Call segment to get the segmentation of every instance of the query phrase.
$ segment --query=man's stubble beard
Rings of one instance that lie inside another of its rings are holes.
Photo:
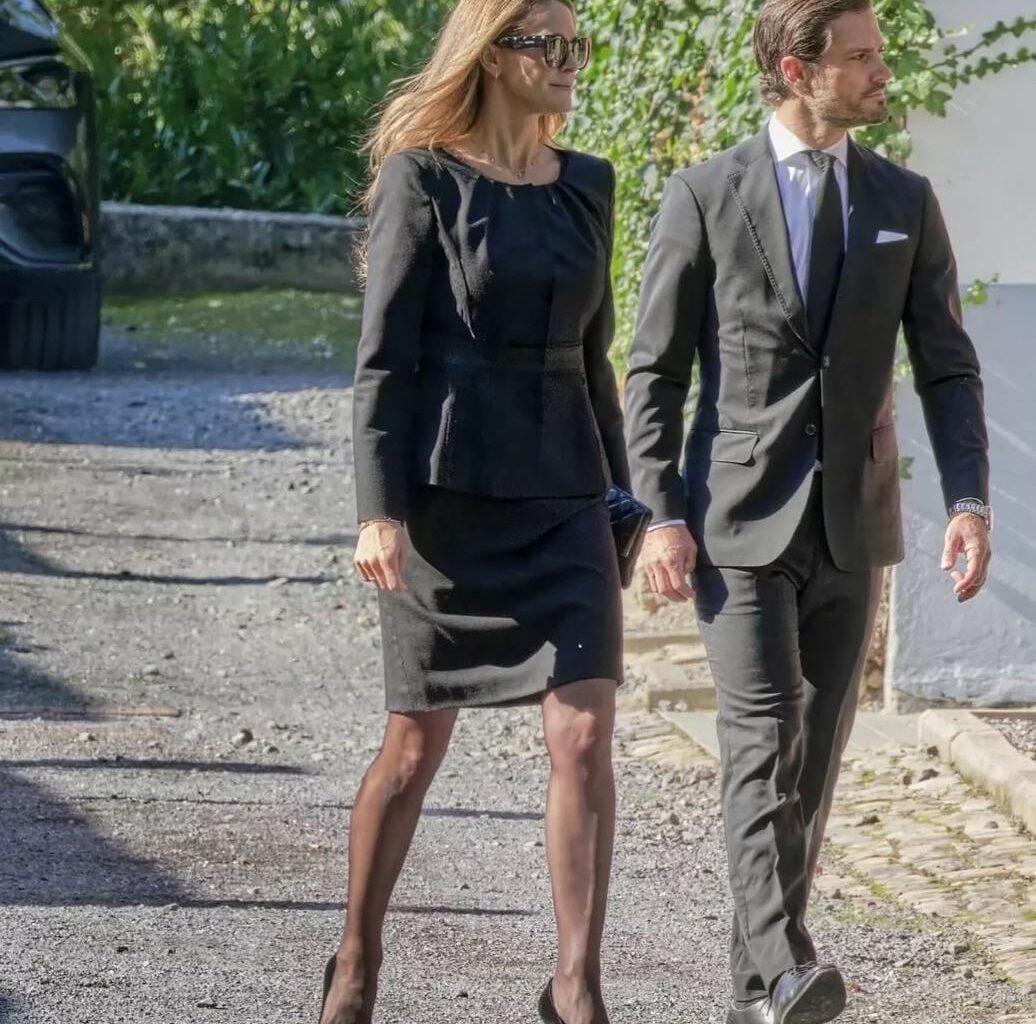
[[[886,103],[869,111],[861,106],[851,106],[844,101],[833,99],[816,99],[813,105],[814,115],[820,120],[833,127],[847,129],[881,124],[887,121],[890,115]]]

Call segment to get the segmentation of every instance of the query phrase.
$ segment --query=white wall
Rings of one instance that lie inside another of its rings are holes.
[[[907,558],[893,573],[893,598],[886,686],[889,702],[902,708],[935,703],[985,704],[1036,703],[1036,107],[1036,64],[974,82],[958,90],[945,120],[921,113],[909,121],[915,147],[910,166],[931,178],[948,223],[963,282],[1000,275],[988,305],[969,310],[965,318],[982,362],[991,447],[992,501],[999,521],[993,537],[994,560],[989,584],[975,601],[958,606],[938,563],[946,521],[937,473],[917,399],[908,381],[897,394],[898,433],[903,453],[914,457],[913,476],[903,487]],[[1036,16],[1036,0],[929,0],[944,28],[970,26],[972,40],[998,20]],[[1008,44],[1036,46],[1036,38],[1011,39]]]
[[[907,560],[894,570],[892,614],[886,684],[889,701],[905,710],[917,704],[1036,704],[1036,404],[1032,390],[1036,382],[1036,286],[997,286],[987,305],[969,310],[965,322],[981,355],[990,441],[991,499],[996,515],[991,574],[983,593],[963,606],[955,601],[948,576],[938,567],[947,522],[937,472],[912,380],[904,382],[897,395],[897,430],[902,453],[913,458],[912,479],[903,483],[904,520]]]
[[[1036,284],[1036,64],[1030,64],[978,80],[957,89],[945,120],[925,113],[911,115],[909,126],[915,146],[908,165],[930,177],[943,207],[960,264],[962,282],[999,274],[1002,284]],[[970,28],[969,34],[956,42],[963,49],[999,20],[1010,23],[1019,16],[1036,17],[1036,0],[929,0],[929,6],[944,29]],[[1036,49],[1036,32],[1020,39],[1009,36],[1002,49],[1026,45]]]

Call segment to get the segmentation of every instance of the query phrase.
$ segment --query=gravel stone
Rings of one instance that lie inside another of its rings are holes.
[[[350,806],[385,726],[376,594],[353,578],[355,522],[348,430],[351,414],[348,376],[322,360],[246,360],[201,348],[154,350],[143,333],[107,333],[102,364],[93,374],[3,376],[0,406],[0,570],[0,709],[10,712],[0,730],[0,935],[0,1019],[11,1024],[269,1022],[316,1019],[322,969],[340,934]],[[434,783],[386,924],[379,1024],[529,1024],[557,951],[543,841],[544,800],[549,771],[538,708],[461,713],[448,756]],[[619,812],[604,965],[604,988],[614,1024],[710,1024],[727,1014],[730,903],[715,764],[677,744],[649,755],[634,753],[658,718],[623,712],[617,724],[616,763]],[[977,954],[960,955],[973,978],[954,973],[949,952],[963,925],[918,917],[891,899],[853,891],[845,883],[838,899],[815,896],[809,923],[822,956],[841,965],[853,991],[843,1023],[987,1024],[1021,1016],[1032,1000],[1014,986],[1000,984]],[[86,757],[73,753],[85,705],[134,713],[96,714],[88,722],[97,744]],[[276,752],[255,742],[253,726],[279,722]],[[17,708],[55,708],[53,715],[17,718]],[[138,667],[157,663],[162,675],[140,677]],[[10,653],[15,645],[33,646],[32,660]],[[687,613],[662,608],[660,624]]]
[[[991,724],[995,726],[1018,750],[1032,758],[1036,759],[1036,717],[1010,717],[985,719]]]

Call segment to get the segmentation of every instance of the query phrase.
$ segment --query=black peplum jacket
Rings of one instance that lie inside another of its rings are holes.
[[[408,150],[392,155],[384,164],[369,224],[368,272],[354,389],[353,438],[359,520],[388,516],[405,521],[414,486],[424,483],[478,495],[505,498],[571,497],[604,494],[610,482],[629,489],[629,474],[616,381],[607,353],[614,329],[610,266],[613,230],[614,172],[607,160],[562,149],[560,175],[552,184],[513,186],[487,177],[444,150]]]

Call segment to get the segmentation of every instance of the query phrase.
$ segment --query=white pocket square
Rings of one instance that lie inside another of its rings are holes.
[[[903,233],[884,230],[880,230],[877,235],[876,244],[880,245],[895,242],[906,240],[909,236]]]

